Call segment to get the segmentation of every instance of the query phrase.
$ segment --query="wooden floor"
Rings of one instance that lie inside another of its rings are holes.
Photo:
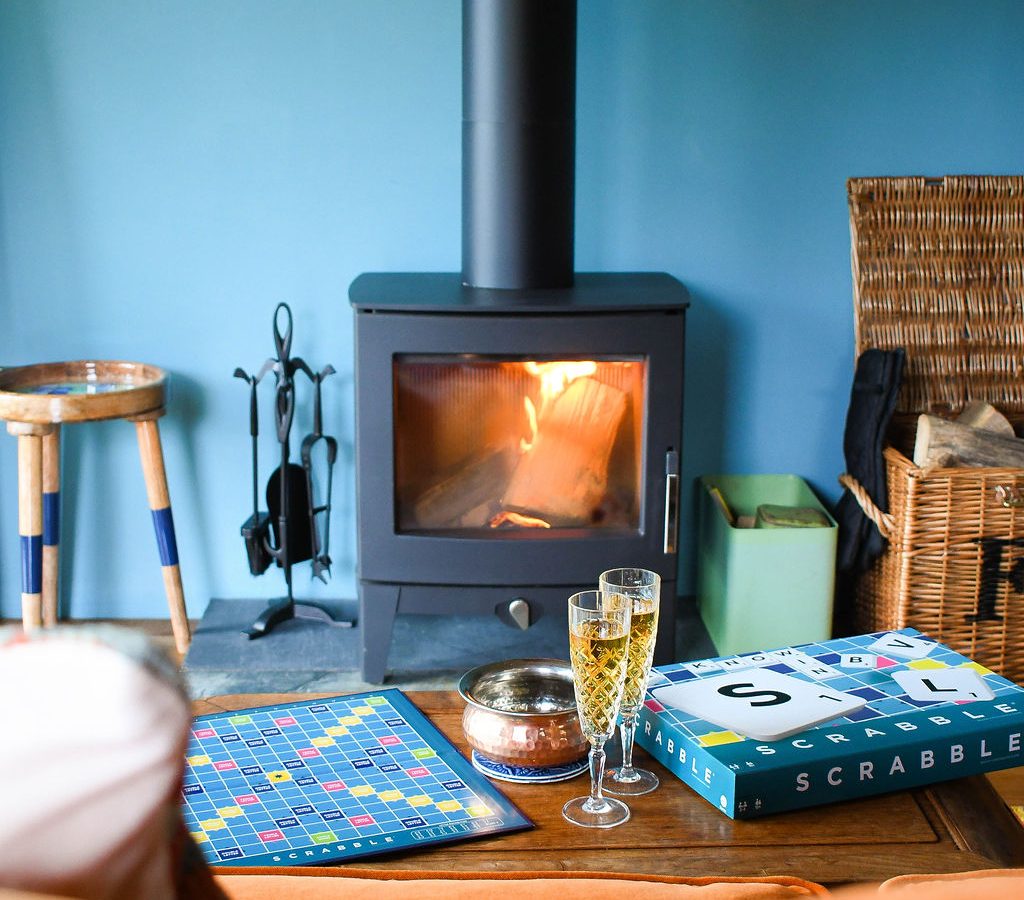
[[[1024,822],[1024,766],[993,773],[988,776],[1007,804],[1016,811],[1018,815]],[[183,658],[175,649],[169,621],[152,619],[122,619],[118,620],[104,620],[118,625],[143,631],[156,643],[165,649],[169,656],[180,664]],[[9,620],[0,620],[0,624],[14,624]],[[194,629],[197,623],[193,621],[191,625]]]

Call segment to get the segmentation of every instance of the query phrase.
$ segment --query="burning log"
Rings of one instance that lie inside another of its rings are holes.
[[[486,526],[499,507],[497,501],[502,495],[509,480],[515,461],[516,454],[513,448],[507,446],[499,448],[489,447],[475,453],[452,474],[423,493],[414,503],[414,514],[417,527],[429,529],[465,527],[478,528]]]
[[[538,423],[537,435],[531,450],[521,455],[503,498],[503,508],[529,514],[562,524],[589,524],[607,493],[609,458],[627,406],[627,395],[624,391],[591,378],[577,378],[545,410]]]
[[[519,513],[507,511],[502,511],[496,515],[490,520],[489,524],[491,528],[501,528],[505,526],[523,528],[535,528],[550,529],[550,524],[543,520],[538,518],[524,515]]]

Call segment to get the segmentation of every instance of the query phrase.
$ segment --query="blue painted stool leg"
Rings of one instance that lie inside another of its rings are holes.
[[[20,538],[22,615],[23,627],[28,630],[42,626],[42,437],[50,432],[51,427],[10,421],[7,431],[18,436],[19,534]]]
[[[57,625],[59,606],[59,554],[60,532],[60,426],[54,426],[53,431],[42,438],[42,621],[44,626],[51,627]]]
[[[168,600],[172,628],[177,651],[182,654],[186,653],[190,642],[190,631],[186,611],[178,558],[169,494],[157,421],[155,417],[135,420],[141,460],[146,484],[149,504],[152,514],[160,556],[165,590]]]

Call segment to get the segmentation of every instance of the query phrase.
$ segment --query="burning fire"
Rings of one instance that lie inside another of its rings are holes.
[[[528,373],[540,379],[540,390],[542,402],[541,411],[542,416],[546,406],[561,394],[570,383],[576,379],[594,374],[597,370],[597,361],[587,360],[585,361],[562,361],[544,362],[528,361],[523,364]]]
[[[519,445],[520,452],[524,454],[530,451],[535,443],[538,429],[536,408],[529,396],[524,396],[524,407],[527,417],[530,430],[530,438],[520,438]]]
[[[402,471],[403,502],[399,514],[401,527],[417,531],[499,529],[519,537],[542,537],[548,529],[635,528],[638,522],[642,406],[645,364],[641,359],[496,359],[462,360],[437,366],[417,360],[409,364],[399,388],[411,411],[401,445],[396,441],[396,487],[399,483],[398,449],[407,454]],[[432,442],[430,454],[418,454],[417,431]]]
[[[491,528],[497,528],[507,523],[514,526],[523,527],[541,528],[548,529],[551,527],[549,523],[542,519],[525,515],[510,511],[502,511],[496,515],[490,520],[489,524]]]
[[[547,362],[527,361],[522,364],[526,371],[540,380],[540,390],[541,406],[539,414],[533,401],[528,395],[524,397],[524,406],[530,431],[530,438],[520,438],[520,452],[525,454],[531,450],[535,444],[538,430],[538,419],[543,416],[549,404],[565,391],[566,387],[576,379],[594,374],[597,370],[597,362],[589,359],[584,361],[555,361]]]

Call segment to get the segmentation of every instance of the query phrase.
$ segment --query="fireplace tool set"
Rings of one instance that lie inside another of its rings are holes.
[[[250,431],[252,446],[252,514],[241,526],[251,574],[261,576],[274,563],[284,571],[286,596],[272,602],[245,632],[250,639],[261,637],[282,621],[297,617],[312,618],[342,627],[351,627],[351,621],[337,619],[325,605],[311,601],[296,602],[293,595],[292,567],[295,563],[311,560],[312,575],[325,583],[330,572],[329,531],[333,470],[338,448],[336,438],[323,434],[321,388],[323,380],[336,371],[330,363],[316,373],[301,357],[291,357],[292,315],[287,303],[279,303],[273,316],[273,333],[276,357],[267,359],[254,375],[236,367],[233,375],[244,380],[250,385]],[[268,511],[259,510],[259,491],[258,440],[259,436],[258,385],[271,371],[275,378],[274,419],[276,435],[280,448],[280,463],[268,479],[265,494]],[[313,431],[303,438],[300,448],[301,467],[290,460],[290,435],[294,419],[296,388],[295,376],[301,371],[314,386]],[[319,443],[324,448],[315,455],[323,457],[326,467],[323,503],[317,503],[314,450]]]

